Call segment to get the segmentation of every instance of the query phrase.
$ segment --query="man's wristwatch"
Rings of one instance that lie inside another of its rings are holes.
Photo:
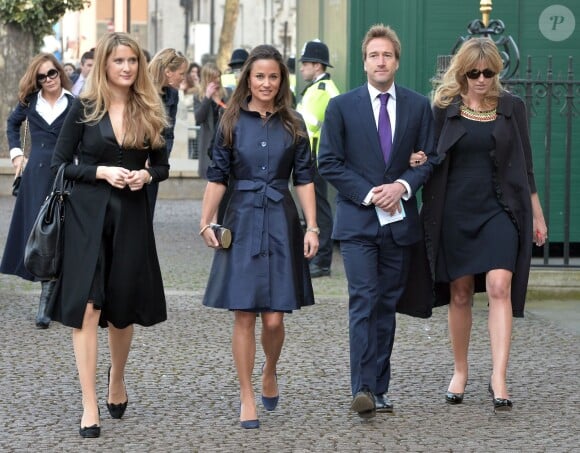
[[[306,230],[306,232],[312,232],[318,235],[320,234],[320,228],[318,227],[307,227]]]

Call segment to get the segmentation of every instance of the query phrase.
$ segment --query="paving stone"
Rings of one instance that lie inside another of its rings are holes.
[[[424,320],[398,316],[390,394],[396,411],[365,421],[349,411],[348,323],[346,282],[339,254],[335,253],[331,277],[313,280],[318,303],[285,317],[286,339],[278,370],[281,397],[276,412],[265,412],[259,400],[260,366],[265,357],[258,347],[254,379],[261,429],[242,430],[238,423],[239,407],[238,389],[230,345],[233,315],[229,312],[205,308],[200,303],[213,254],[197,235],[200,212],[200,201],[158,200],[155,222],[157,243],[167,295],[169,321],[150,328],[137,327],[126,373],[129,406],[123,420],[111,420],[105,405],[107,372],[109,361],[105,329],[99,332],[98,388],[102,433],[99,439],[83,439],[77,434],[82,408],[69,328],[53,323],[48,330],[36,330],[33,323],[40,286],[0,274],[0,315],[4,321],[0,336],[0,452],[56,451],[171,452],[484,452],[578,452],[580,416],[578,332],[535,312],[515,321],[508,383],[515,407],[510,414],[494,414],[487,388],[491,366],[485,299],[476,300],[470,355],[470,376],[463,405],[451,406],[444,403],[444,393],[452,373],[452,359],[447,334],[446,309],[436,309],[432,318]],[[0,243],[4,245],[14,199],[0,196]]]

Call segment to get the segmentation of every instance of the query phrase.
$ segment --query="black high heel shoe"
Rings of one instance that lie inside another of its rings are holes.
[[[106,405],[109,412],[112,418],[117,419],[121,419],[127,407],[128,403],[128,398],[124,403],[114,404],[108,402],[108,392],[107,394]],[[109,388],[111,367],[111,365],[108,370],[108,382],[107,384]],[[125,393],[127,393],[125,387]]]
[[[79,429],[79,433],[81,437],[86,438],[96,438],[100,437],[100,435],[101,429],[99,425],[95,424],[87,427],[82,427],[82,425]],[[100,408],[98,411],[100,418]]]
[[[461,404],[463,401],[464,397],[464,393],[455,393],[448,391],[447,390],[445,397],[446,402],[449,404],[454,405]]]
[[[491,395],[493,404],[494,412],[498,411],[503,412],[511,411],[513,404],[510,399],[500,398],[496,398],[490,380],[488,387],[488,391]]]

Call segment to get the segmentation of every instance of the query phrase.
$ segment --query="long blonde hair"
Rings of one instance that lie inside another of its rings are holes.
[[[251,51],[249,56],[242,68],[240,78],[233,94],[223,115],[220,123],[224,138],[224,144],[228,147],[233,145],[233,131],[236,123],[239,118],[241,108],[251,94],[250,85],[250,77],[253,64],[258,60],[272,60],[277,63],[280,71],[280,87],[274,99],[274,109],[280,117],[284,127],[288,133],[292,135],[295,144],[301,136],[306,138],[307,134],[303,128],[299,118],[292,109],[292,96],[290,88],[289,73],[287,68],[279,51],[271,45],[258,45]]]
[[[200,78],[200,85],[198,95],[199,100],[203,100],[205,96],[206,90],[208,85],[216,79],[220,79],[220,78],[222,74],[216,64],[210,62],[203,65],[201,69]],[[221,80],[220,80],[219,95],[220,99],[224,99],[227,95],[225,88],[221,84]]]
[[[471,38],[464,43],[459,50],[452,58],[449,66],[442,79],[441,85],[436,89],[433,102],[435,106],[442,108],[449,106],[453,101],[456,96],[467,94],[468,88],[466,73],[476,67],[480,61],[484,61],[487,67],[496,73],[491,84],[490,89],[484,98],[484,105],[495,105],[502,89],[499,79],[499,74],[503,68],[503,62],[495,44],[490,38]]]
[[[25,104],[26,102],[26,98],[32,93],[39,90],[43,87],[37,83],[36,79],[38,71],[41,65],[48,61],[51,62],[59,73],[61,87],[68,90],[71,89],[72,84],[69,78],[66,74],[63,67],[53,54],[47,53],[40,53],[33,58],[28,67],[24,75],[21,79],[19,83],[18,99],[20,103]]]
[[[187,65],[189,60],[180,52],[172,48],[167,48],[156,53],[150,63],[148,69],[155,85],[159,93],[161,93],[163,87],[168,85],[167,77],[165,72],[168,70],[173,72],[178,70],[182,67],[184,63]]]
[[[147,69],[146,57],[138,43],[126,33],[116,32],[106,34],[102,37],[96,47],[94,65],[80,97],[85,109],[85,117],[83,121],[90,124],[98,123],[108,111],[111,101],[111,94],[106,72],[108,58],[115,49],[120,46],[127,46],[134,52],[138,59],[138,69],[136,78],[130,90],[128,99],[124,111],[125,137],[123,146],[135,148],[160,148],[164,145],[163,130],[168,124],[164,107]]]

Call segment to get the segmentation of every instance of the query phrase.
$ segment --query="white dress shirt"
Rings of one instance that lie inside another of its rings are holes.
[[[66,109],[68,105],[68,100],[65,94],[71,94],[68,90],[62,89],[59,97],[53,106],[42,96],[42,89],[38,93],[38,97],[36,105],[36,111],[49,125],[53,123]],[[10,149],[10,157],[12,161],[16,157],[23,155],[23,150],[18,147]]]
[[[395,135],[396,125],[396,95],[395,84],[393,83],[390,88],[385,92],[389,94],[387,106],[387,111],[389,115],[389,119],[391,124],[392,138],[393,139]],[[383,93],[367,82],[367,87],[369,92],[375,121],[375,125],[378,131],[378,122],[381,104],[380,103],[379,95]],[[410,186],[404,179],[398,179],[395,181],[402,184],[406,190],[402,197],[403,200],[407,200],[411,197],[412,193]],[[363,205],[368,206],[370,205],[373,194],[371,189],[363,201]]]

